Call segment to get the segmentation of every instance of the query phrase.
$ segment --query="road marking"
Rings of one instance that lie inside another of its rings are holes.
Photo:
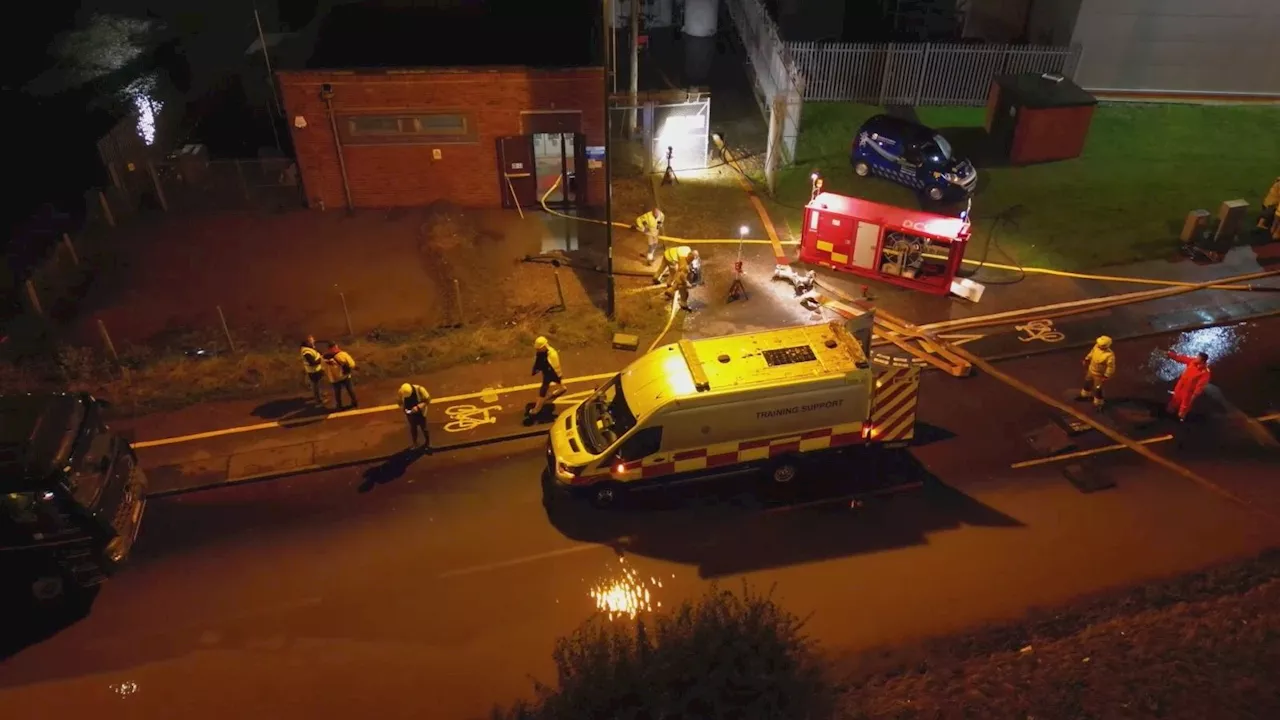
[[[443,426],[444,431],[453,433],[471,430],[481,425],[488,424],[496,424],[498,418],[490,411],[501,411],[502,405],[492,405],[481,407],[469,404],[453,405],[446,409],[446,415],[452,420]]]
[[[1050,343],[1062,342],[1065,338],[1065,334],[1055,329],[1052,319],[1038,319],[1029,321],[1027,323],[1015,326],[1015,330],[1026,334],[1026,337],[1018,337],[1021,342],[1030,342],[1038,340]]]
[[[317,417],[297,418],[235,427],[154,440],[133,442],[132,446],[136,449],[162,446],[224,436],[314,423],[318,420],[324,421],[364,415],[401,409],[401,406],[392,404],[332,413]],[[430,399],[432,405],[463,400],[495,398],[499,395],[541,388],[541,382],[505,388],[488,388],[476,392]],[[563,385],[603,380],[615,376],[617,372],[611,372],[565,379]]]
[[[1015,463],[1010,465],[1011,469],[1020,469],[1073,459],[1097,455],[1125,449],[1125,445],[1111,445],[1095,449],[1080,451],[1049,457]],[[1151,445],[1166,442],[1175,438],[1171,433],[1161,436],[1138,441],[1136,442],[1141,445]],[[1250,419],[1259,423],[1272,422],[1280,420],[1280,412]]]
[[[595,544],[583,544],[565,548],[516,558],[509,560],[480,565],[446,572],[438,575],[438,579],[445,579],[480,573],[517,566],[543,560],[579,553],[590,550],[599,549],[609,550],[608,546]]]

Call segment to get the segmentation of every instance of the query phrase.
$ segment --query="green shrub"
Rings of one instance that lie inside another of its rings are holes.
[[[558,640],[553,655],[557,668],[557,687],[535,683],[536,700],[493,712],[493,717],[513,720],[713,718],[760,718],[815,719],[831,716],[834,693],[813,641],[802,633],[803,621],[774,603],[771,594],[756,594],[744,583],[741,595],[713,587],[701,598],[686,602],[673,611],[625,623],[612,622],[603,614],[590,618],[570,636]]]

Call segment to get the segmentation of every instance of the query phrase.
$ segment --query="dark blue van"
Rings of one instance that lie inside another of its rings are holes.
[[[932,129],[908,120],[882,114],[871,118],[862,125],[851,147],[850,161],[855,173],[863,177],[873,174],[918,191],[935,201],[957,196],[968,197],[976,186],[978,173],[968,160],[954,157],[950,143]]]

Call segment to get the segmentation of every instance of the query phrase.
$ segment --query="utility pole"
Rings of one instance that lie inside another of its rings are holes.
[[[604,123],[605,205],[605,228],[607,257],[606,264],[606,315],[611,319],[616,318],[615,297],[615,285],[613,267],[613,231],[611,194],[612,160],[611,153],[610,78],[613,72],[604,73],[603,84]],[[609,64],[609,48],[614,42],[611,13],[612,4],[611,0],[603,0],[602,27],[606,41],[602,48],[604,53],[603,64]]]
[[[628,136],[634,138],[637,128],[638,82],[638,68],[639,10],[640,0],[628,0],[630,7],[630,41],[631,45],[630,72],[630,108],[628,112]]]
[[[283,157],[283,150],[276,124],[276,116],[283,117],[283,110],[275,83],[268,50],[258,11],[255,0],[253,4],[255,24],[257,29],[267,71],[267,80],[271,90],[275,111],[270,119],[271,128],[277,149]]]

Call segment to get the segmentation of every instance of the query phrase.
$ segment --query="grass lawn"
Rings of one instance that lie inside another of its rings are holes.
[[[1122,104],[1102,104],[1095,114],[1085,150],[1081,158],[1026,167],[980,168],[982,176],[974,200],[975,240],[969,251],[971,257],[982,250],[994,215],[1019,203],[1023,208],[1016,227],[1002,226],[998,235],[999,246],[1025,265],[1069,269],[1091,268],[1165,256],[1175,247],[1178,230],[1188,212],[1201,207],[1215,213],[1222,200],[1241,198],[1251,202],[1250,215],[1257,211],[1262,196],[1280,171],[1280,107]],[[909,207],[918,206],[913,192],[884,180],[855,177],[848,162],[849,145],[862,121],[881,110],[873,106],[844,103],[806,103],[794,166],[781,173],[774,210],[798,236],[801,208],[809,196],[809,174],[815,167],[823,173],[828,190]],[[927,107],[918,110],[921,121],[948,134],[971,137],[985,122],[985,108]],[[1003,261],[997,252],[990,260]]]

